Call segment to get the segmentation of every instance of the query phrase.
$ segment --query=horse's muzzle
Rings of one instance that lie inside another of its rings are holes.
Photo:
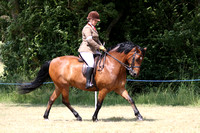
[[[132,68],[129,70],[130,75],[134,77],[137,77],[138,76],[138,72],[137,74]]]

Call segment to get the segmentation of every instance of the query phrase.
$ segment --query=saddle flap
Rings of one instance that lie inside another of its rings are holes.
[[[84,61],[81,62],[84,62],[82,66],[82,73],[86,78],[86,71],[88,66],[87,65]],[[96,58],[95,60],[93,74],[94,76],[96,74],[97,64],[98,62]]]
[[[79,55],[78,61],[80,62],[84,62],[83,58]]]
[[[94,54],[94,64],[93,69],[94,67],[93,75],[95,76],[98,64],[99,63],[99,67],[98,71],[102,71],[104,67],[105,59],[106,56],[103,56],[104,60],[103,58],[103,62],[102,67],[100,64],[102,63],[101,61],[102,57],[101,54]],[[86,74],[87,64],[81,56],[79,55],[78,61],[80,62],[84,62],[82,68],[82,73],[85,77]]]

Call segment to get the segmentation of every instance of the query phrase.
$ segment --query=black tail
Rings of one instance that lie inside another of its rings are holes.
[[[49,75],[49,70],[50,62],[52,61],[48,61],[44,63],[41,68],[40,71],[39,71],[37,76],[35,80],[29,84],[25,84],[20,86],[18,91],[19,91],[20,94],[25,94],[35,90],[37,88],[44,83],[46,79],[47,80],[50,76]]]

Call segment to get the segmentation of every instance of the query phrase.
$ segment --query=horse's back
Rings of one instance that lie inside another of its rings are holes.
[[[50,70],[53,69],[57,69],[55,70],[62,69],[64,68],[62,67],[68,67],[66,66],[70,67],[68,66],[72,64],[75,64],[73,65],[78,64],[78,57],[74,56],[62,56],[60,57],[54,58],[51,62],[50,66]]]
[[[51,79],[55,82],[53,83],[57,82],[68,83],[73,80],[78,78],[79,76],[79,79],[82,75],[82,70],[81,72],[82,64],[84,63],[80,63],[78,60],[78,57],[74,56],[60,56],[62,57],[58,57],[52,60],[50,65],[49,72]]]
[[[63,56],[57,57],[52,60],[52,62],[58,62],[61,61],[59,62],[70,61],[78,61],[78,57],[77,56],[73,56],[67,55],[69,56]]]

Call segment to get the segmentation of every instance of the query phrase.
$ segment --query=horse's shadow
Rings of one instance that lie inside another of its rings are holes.
[[[107,118],[103,119],[105,118],[101,119],[98,119],[99,122],[130,122],[139,121],[135,118],[131,118],[117,117],[109,117],[111,118]],[[157,120],[154,119],[150,119],[144,118],[143,122],[144,121],[152,122]],[[85,119],[87,120],[82,120],[85,121],[91,121],[91,119]]]
[[[142,120],[144,121],[139,121],[135,118],[131,118],[117,117],[112,117],[108,118],[103,119],[105,118],[101,119],[100,119],[96,122],[138,122],[136,121],[141,122],[145,121],[143,122],[152,122],[157,120],[155,119],[149,119],[145,118]],[[53,120],[56,121],[78,121],[76,119],[70,120],[64,120],[58,119],[60,120]],[[93,120],[91,119],[83,119],[83,121],[91,122]]]
[[[117,117],[111,117],[109,118],[103,119],[99,119],[99,121],[108,122],[124,122],[122,121],[126,122],[130,122],[139,121],[135,118],[131,118]],[[144,118],[143,122],[144,121],[148,121],[151,122],[156,120],[154,119],[150,119]]]

